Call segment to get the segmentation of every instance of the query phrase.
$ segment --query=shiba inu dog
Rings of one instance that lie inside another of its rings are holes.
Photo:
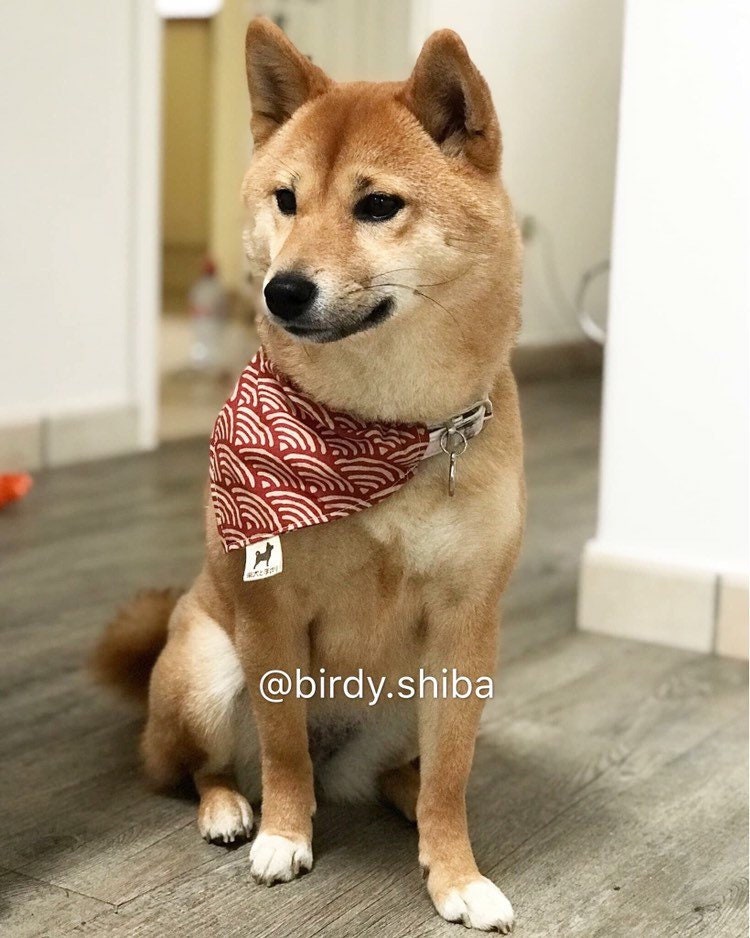
[[[334,83],[267,20],[257,19],[247,29],[247,66],[255,150],[242,190],[249,217],[245,238],[248,257],[263,274],[267,314],[260,330],[264,349],[276,367],[320,405],[365,421],[438,425],[488,396],[495,416],[457,459],[455,496],[447,493],[448,454],[426,458],[403,487],[372,507],[343,518],[282,534],[283,574],[243,583],[243,551],[223,549],[210,499],[206,498],[206,555],[202,571],[186,594],[143,593],[111,624],[94,656],[98,675],[149,701],[141,752],[148,778],[161,787],[192,777],[200,798],[198,825],[202,836],[222,843],[250,837],[254,824],[252,804],[262,801],[260,824],[249,853],[250,873],[260,883],[287,882],[313,866],[312,824],[317,794],[335,799],[385,798],[419,826],[419,859],[434,906],[445,919],[483,930],[510,931],[514,916],[508,899],[477,868],[468,837],[465,794],[483,701],[474,695],[461,699],[380,697],[376,706],[343,698],[266,700],[259,690],[262,676],[273,669],[346,676],[361,668],[395,688],[399,676],[455,669],[471,680],[495,672],[498,602],[514,565],[522,535],[525,499],[517,390],[508,362],[519,324],[520,242],[512,208],[500,180],[501,136],[489,90],[457,35],[441,30],[427,40],[410,77],[402,83]]]

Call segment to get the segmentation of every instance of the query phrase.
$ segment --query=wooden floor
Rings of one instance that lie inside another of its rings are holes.
[[[148,455],[40,474],[31,497],[0,514],[0,933],[5,936],[304,936],[456,936],[464,931],[435,917],[420,879],[414,829],[383,807],[344,809],[322,805],[315,824],[315,871],[294,884],[267,889],[250,882],[246,846],[230,851],[204,843],[197,833],[192,802],[149,794],[139,777],[135,747],[139,719],[90,684],[82,666],[94,638],[117,604],[143,585],[187,584],[200,562],[200,494],[206,465],[206,444],[180,443]],[[747,669],[739,663],[573,632],[577,564],[583,542],[594,530],[599,386],[592,378],[528,386],[523,394],[528,450],[530,517],[523,562],[505,602],[504,660],[479,741],[469,800],[473,838],[480,867],[507,892],[516,909],[518,938],[595,938],[747,935]]]

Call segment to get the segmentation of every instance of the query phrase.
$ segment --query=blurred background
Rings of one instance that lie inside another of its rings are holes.
[[[0,371],[0,470],[34,470],[154,448],[167,441],[205,436],[239,368],[255,352],[259,286],[248,276],[242,252],[239,187],[251,150],[243,48],[245,23],[258,12],[272,17],[308,55],[338,80],[406,77],[424,37],[437,26],[457,29],[492,88],[505,140],[504,173],[526,244],[522,331],[514,364],[521,382],[543,382],[573,376],[599,381],[607,357],[598,519],[583,558],[580,624],[708,650],[720,643],[722,614],[744,608],[747,586],[747,123],[746,9],[743,3],[618,0],[203,0],[75,0],[69,3],[5,0],[0,69],[3,91],[2,367]],[[746,655],[745,613],[725,647]],[[635,625],[653,608],[660,625]]]

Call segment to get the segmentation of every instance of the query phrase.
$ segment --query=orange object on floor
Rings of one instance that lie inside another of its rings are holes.
[[[16,473],[14,474],[0,474],[0,507],[22,498],[28,493],[31,488],[33,483],[30,475],[23,473]]]

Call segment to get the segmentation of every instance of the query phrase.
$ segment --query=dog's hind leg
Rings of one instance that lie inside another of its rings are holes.
[[[192,776],[200,797],[198,824],[200,832],[207,840],[230,843],[248,836],[252,827],[252,810],[249,802],[260,796],[260,772],[257,737],[248,705],[244,677],[232,641],[222,627],[206,610],[192,590],[177,604],[170,624],[169,639],[153,671],[149,696],[149,714],[141,743],[147,776],[160,787],[168,787]]]
[[[194,781],[200,797],[198,816],[198,825],[201,835],[209,842],[227,844],[249,839],[253,824],[253,815],[252,808],[246,798],[238,791],[232,776],[199,771],[194,774]]]
[[[420,775],[418,766],[415,760],[406,764],[385,772],[380,776],[379,783],[380,791],[386,801],[403,814],[406,819],[412,823],[416,823],[416,809],[420,785]]]

